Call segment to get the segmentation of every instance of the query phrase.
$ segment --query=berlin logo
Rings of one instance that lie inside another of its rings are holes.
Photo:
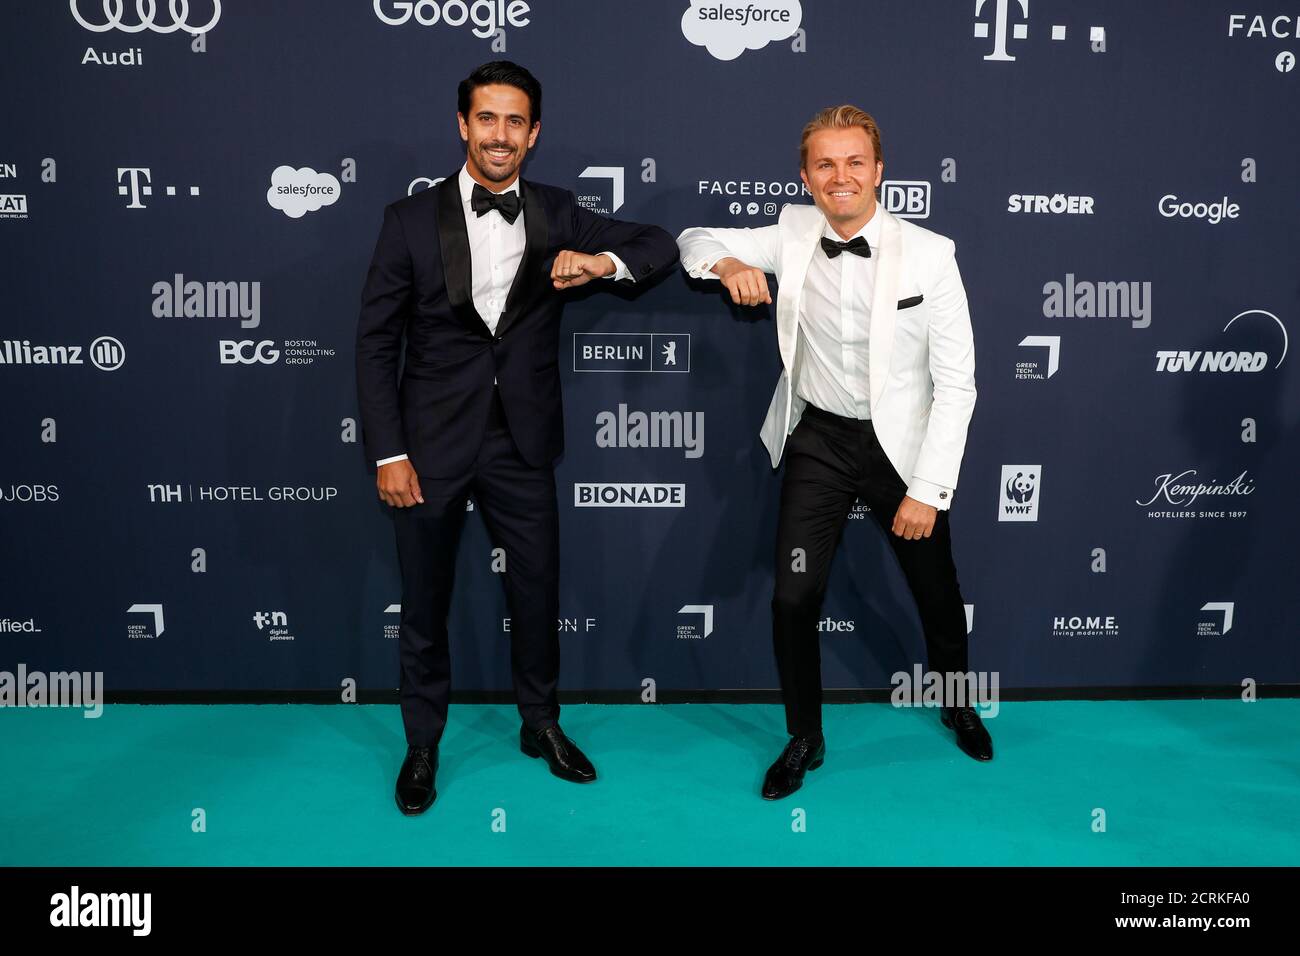
[[[579,372],[650,372],[689,373],[691,365],[691,338],[689,334],[575,332],[574,337],[574,371]]]

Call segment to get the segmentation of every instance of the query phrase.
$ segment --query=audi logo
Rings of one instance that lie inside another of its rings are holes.
[[[126,0],[102,0],[104,23],[96,24],[87,21],[78,9],[79,0],[69,0],[70,12],[82,27],[93,32],[101,33],[116,29],[129,33],[138,33],[147,29],[162,34],[172,33],[180,29],[194,35],[205,33],[215,26],[221,15],[221,0],[212,0],[213,13],[210,20],[201,27],[189,24],[190,6],[189,0],[166,0],[171,23],[157,23],[158,0],[135,0],[136,23],[124,22]]]

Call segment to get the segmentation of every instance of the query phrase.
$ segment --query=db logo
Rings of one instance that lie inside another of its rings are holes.
[[[236,341],[223,339],[220,343],[220,364],[274,364],[280,356],[279,350],[272,347],[275,343],[271,340],[256,342],[250,340]]]
[[[887,211],[901,218],[928,218],[930,211],[930,183],[925,181],[884,181],[881,186],[882,194],[882,203]]]

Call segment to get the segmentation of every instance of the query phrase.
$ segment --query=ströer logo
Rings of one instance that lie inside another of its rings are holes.
[[[683,13],[681,23],[684,36],[694,45],[705,47],[711,55],[720,60],[733,60],[747,49],[759,50],[772,41],[788,38],[796,32],[801,22],[801,8],[799,0],[762,0],[758,3],[721,2],[717,0],[691,0],[690,7]]]
[[[298,219],[325,206],[336,203],[340,194],[340,183],[336,177],[328,173],[319,173],[308,167],[295,169],[287,164],[276,168],[272,174],[271,185],[267,192],[267,201],[271,207],[282,211],[291,218]]]

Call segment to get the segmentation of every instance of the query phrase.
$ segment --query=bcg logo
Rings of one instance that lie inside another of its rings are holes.
[[[274,340],[265,340],[258,342],[247,340],[238,341],[230,340],[220,340],[220,364],[274,364],[280,358],[280,351],[274,347]]]

